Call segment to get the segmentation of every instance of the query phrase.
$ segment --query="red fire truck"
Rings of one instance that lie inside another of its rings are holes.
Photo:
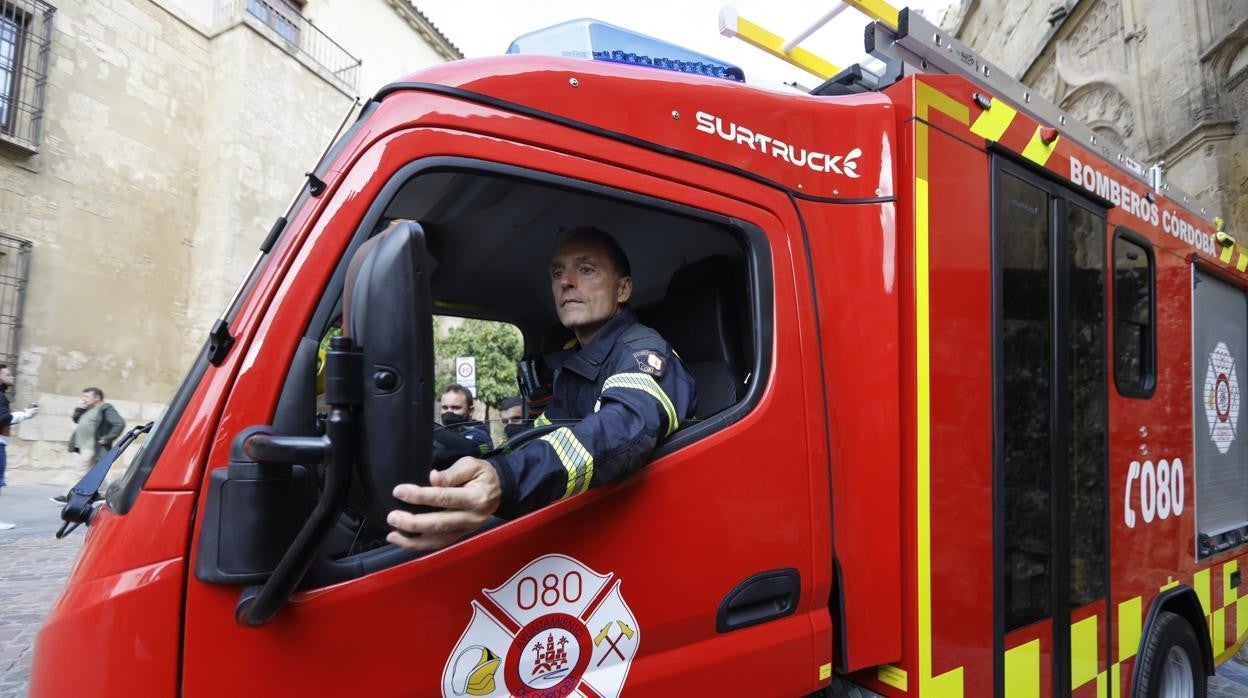
[[[1240,408],[1248,351],[1248,251],[1187,196],[979,58],[905,9],[874,22],[867,46],[889,66],[883,75],[851,68],[805,96],[749,86],[735,67],[587,20],[516,42],[566,52],[454,62],[419,72],[380,91],[322,158],[156,425],[102,504],[66,514],[90,521],[83,550],[36,643],[31,695],[606,696],[610,695],[1193,696],[1248,634],[1248,598],[1239,584],[1248,543],[1248,453]],[[562,345],[545,271],[558,231],[587,223],[611,230],[633,260],[634,308],[673,345],[697,379],[698,409],[634,477],[566,499],[423,556],[384,543],[391,488],[441,467],[432,427],[431,319],[435,313],[507,321],[521,330],[528,359]]]

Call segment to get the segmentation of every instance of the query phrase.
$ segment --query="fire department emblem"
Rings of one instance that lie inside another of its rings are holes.
[[[520,696],[543,698],[570,696],[613,698],[619,696],[640,642],[640,628],[620,592],[621,581],[612,574],[601,575],[571,557],[553,554],[533,560],[498,588],[484,589],[481,596],[471,603],[472,618],[448,659],[442,678],[442,696]]]
[[[1205,410],[1209,427],[1210,438],[1222,454],[1226,454],[1235,439],[1240,405],[1240,393],[1234,357],[1229,351],[1225,343],[1219,342],[1210,355],[1205,383]]]

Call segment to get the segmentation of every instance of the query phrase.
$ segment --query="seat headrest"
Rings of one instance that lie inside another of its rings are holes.
[[[666,298],[655,318],[656,327],[686,362],[723,361],[736,368],[737,311],[732,295],[733,276],[731,266],[725,257],[715,255],[677,270],[670,281]]]

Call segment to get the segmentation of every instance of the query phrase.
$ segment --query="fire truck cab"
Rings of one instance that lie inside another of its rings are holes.
[[[1103,154],[960,75],[911,74],[876,90],[835,89],[803,96],[744,85],[735,69],[701,56],[633,47],[583,58],[522,55],[456,62],[416,73],[380,91],[322,159],[161,418],[92,518],[83,551],[38,640],[30,695],[65,696],[90,675],[96,695],[797,695],[859,688],[890,696],[1159,695],[1186,684],[1201,696],[1206,677],[1248,634],[1238,566],[1248,550],[1248,451],[1238,430],[1242,368],[1248,359],[1248,250],[1182,203],[1111,166]],[[391,488],[448,465],[433,436],[432,315],[504,320],[521,330],[528,359],[564,347],[546,273],[558,233],[579,225],[597,225],[616,236],[632,261],[637,316],[667,339],[697,380],[698,408],[632,478],[594,489],[572,478],[562,501],[423,556],[385,544]]]

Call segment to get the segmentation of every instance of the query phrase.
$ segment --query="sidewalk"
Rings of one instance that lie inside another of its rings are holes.
[[[49,501],[50,497],[65,494],[70,486],[64,485],[20,484],[12,484],[0,490],[0,521],[18,524],[16,528],[10,531],[0,531],[0,534],[16,534],[20,536],[45,533],[52,534],[60,527],[60,506]]]

